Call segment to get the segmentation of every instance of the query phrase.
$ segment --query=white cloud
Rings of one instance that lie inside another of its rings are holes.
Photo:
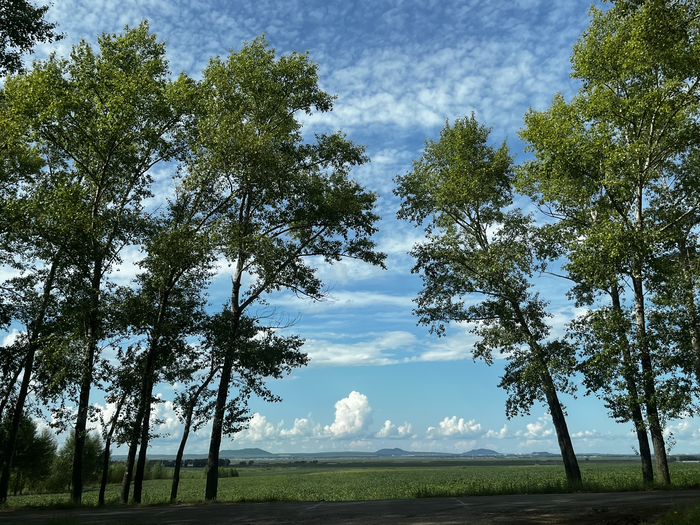
[[[396,351],[409,351],[416,342],[415,336],[409,332],[395,331],[376,334],[372,333],[367,334],[371,339],[355,343],[340,343],[327,340],[308,339],[303,347],[311,359],[310,367],[338,366],[383,365],[394,364],[407,361],[394,355]]]
[[[27,332],[20,331],[16,329],[12,329],[12,331],[5,336],[2,340],[1,346],[7,347],[15,343],[20,336],[25,334]]]
[[[440,422],[438,427],[429,427],[426,433],[427,438],[455,438],[464,436],[481,434],[481,425],[474,420],[465,421],[462,417],[458,420],[455,415],[451,418],[445,417],[443,421]]]
[[[392,438],[399,439],[413,437],[413,429],[411,424],[407,422],[397,427],[396,425],[392,424],[390,420],[386,420],[383,427],[375,436],[378,438]]]
[[[502,439],[508,436],[508,430],[507,425],[504,425],[499,431],[489,430],[488,430],[484,436],[485,438],[492,439]]]
[[[325,433],[337,438],[341,438],[355,436],[366,432],[368,427],[372,422],[372,410],[369,404],[367,396],[353,390],[347,398],[339,400],[335,405],[336,410],[334,423],[324,427]]]
[[[516,435],[524,437],[530,440],[547,438],[553,435],[554,429],[549,427],[548,426],[552,419],[548,413],[543,416],[538,418],[536,422],[526,424],[527,432],[518,431]]]

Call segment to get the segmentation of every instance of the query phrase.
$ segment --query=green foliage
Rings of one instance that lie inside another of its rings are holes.
[[[57,24],[44,21],[44,17],[50,6],[34,7],[28,0],[0,0],[0,44],[0,75],[13,74],[21,69],[21,54],[31,52],[34,45],[39,42],[51,42],[62,39],[64,35],[53,32]]]
[[[412,272],[420,273],[423,283],[414,313],[419,316],[419,322],[430,326],[432,331],[442,335],[446,324],[452,322],[469,322],[480,339],[474,344],[474,356],[492,364],[494,351],[508,356],[509,363],[500,385],[508,390],[507,417],[527,412],[535,401],[545,401],[547,387],[542,377],[552,374],[561,390],[570,391],[573,387],[568,378],[573,366],[571,349],[564,341],[548,341],[550,327],[546,323],[546,303],[531,291],[529,279],[536,267],[537,230],[531,218],[516,210],[505,210],[512,202],[512,161],[505,143],[496,149],[488,144],[489,129],[478,123],[473,115],[445,125],[438,142],[427,141],[423,155],[413,164],[413,171],[396,178],[397,186],[395,193],[403,200],[397,217],[409,220],[425,229],[427,240],[414,246],[410,254],[417,260]],[[472,294],[482,296],[478,302],[471,298]]]
[[[71,431],[58,453],[53,465],[50,477],[47,484],[51,490],[62,491],[70,488],[71,484],[71,476],[75,446],[75,432]],[[89,433],[86,437],[83,457],[82,470],[83,479],[85,483],[93,484],[99,480],[102,471],[104,447],[101,439],[99,435],[95,433]]]
[[[43,483],[49,475],[53,463],[56,456],[56,440],[47,428],[37,433],[37,426],[27,415],[23,415],[20,421],[20,426],[14,456],[12,460],[11,478],[9,488],[15,494],[28,490],[37,490],[42,488]],[[10,417],[4,418],[0,427],[0,450],[4,450],[12,422]]]

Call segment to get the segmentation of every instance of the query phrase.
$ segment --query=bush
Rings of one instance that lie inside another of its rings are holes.
[[[109,465],[107,481],[109,483],[120,483],[123,481],[124,475],[126,468],[125,462],[116,462]]]
[[[152,479],[171,479],[172,475],[164,465],[161,461],[155,462],[152,472]]]
[[[223,478],[238,477],[239,475],[238,471],[234,468],[226,467],[219,467],[218,470],[218,476],[219,478]]]

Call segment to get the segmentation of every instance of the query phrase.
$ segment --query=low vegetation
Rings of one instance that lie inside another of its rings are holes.
[[[338,501],[507,494],[559,493],[570,491],[560,461],[550,459],[538,461],[503,461],[500,465],[482,464],[478,461],[457,463],[432,461],[421,467],[421,462],[348,462],[308,464],[263,464],[235,469],[221,468],[220,472],[218,501],[228,502],[303,501]],[[641,490],[645,488],[637,461],[615,461],[593,460],[582,463],[585,482],[580,490],[598,492],[627,491]],[[204,501],[204,477],[202,469],[183,469],[178,503],[199,503]],[[70,504],[70,495],[66,493],[54,494],[27,494],[8,497],[7,507],[46,506],[64,506]],[[170,496],[170,469],[157,467],[152,470],[165,472],[165,479],[151,479],[144,483],[143,504],[168,504]],[[700,464],[675,462],[670,465],[675,483],[673,488],[694,488],[700,479]],[[106,504],[116,504],[119,500],[119,484],[110,484],[107,489]],[[83,505],[97,505],[97,489],[88,489],[83,496]]]

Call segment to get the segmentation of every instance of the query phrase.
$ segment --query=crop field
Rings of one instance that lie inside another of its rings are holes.
[[[240,477],[219,479],[218,501],[234,502],[287,501],[320,501],[392,499],[478,495],[542,493],[567,492],[567,487],[562,466],[554,459],[535,462],[468,462],[446,461],[414,462],[384,461],[320,463],[316,465],[264,464],[239,469]],[[630,460],[616,462],[602,461],[581,462],[585,491],[627,491],[643,489],[639,464]],[[695,487],[700,483],[700,463],[670,463],[674,488]],[[37,495],[10,496],[7,507],[56,505],[61,506],[69,504],[69,494],[41,494]],[[144,481],[144,504],[160,504],[169,502],[171,479]],[[204,502],[204,479],[189,478],[181,480],[178,500],[183,503]],[[86,491],[83,499],[84,505],[97,505],[97,487]],[[108,485],[107,501],[114,504],[118,501],[119,485]]]

